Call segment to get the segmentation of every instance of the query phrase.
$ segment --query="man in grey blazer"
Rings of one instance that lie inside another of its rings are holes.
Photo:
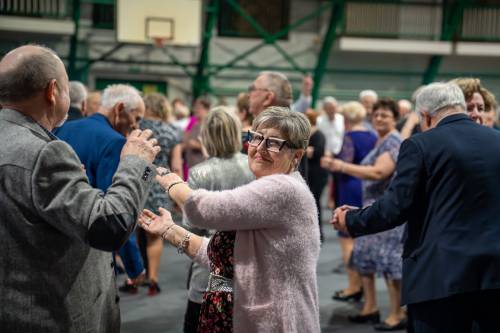
[[[2,332],[118,332],[120,328],[120,316],[111,256],[107,251],[118,250],[134,229],[137,217],[147,196],[154,172],[152,162],[159,151],[156,140],[150,138],[152,132],[137,130],[131,133],[121,153],[121,160],[111,186],[106,194],[90,186],[77,156],[69,145],[59,140],[49,132],[66,119],[69,103],[68,78],[62,62],[54,52],[41,46],[26,45],[9,52],[0,62],[0,138],[0,327]]]

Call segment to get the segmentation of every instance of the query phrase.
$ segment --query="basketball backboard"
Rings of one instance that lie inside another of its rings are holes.
[[[169,45],[186,46],[198,46],[201,40],[202,0],[117,0],[117,10],[116,14],[117,30],[117,41],[123,43],[128,43],[151,44],[155,38],[159,38],[167,40]]]

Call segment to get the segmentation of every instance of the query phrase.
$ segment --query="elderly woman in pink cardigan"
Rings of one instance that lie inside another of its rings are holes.
[[[159,168],[157,179],[171,197],[182,207],[191,224],[202,228],[219,230],[211,239],[196,236],[174,223],[168,211],[161,208],[159,217],[146,209],[139,219],[139,224],[148,231],[158,234],[199,263],[207,265],[210,269],[210,279],[203,301],[198,332],[320,332],[316,269],[320,248],[317,208],[314,199],[305,182],[296,170],[307,146],[311,126],[305,116],[286,107],[269,107],[255,119],[249,137],[248,164],[255,177],[255,181],[232,190],[213,192],[200,189],[193,191],[175,174]]]

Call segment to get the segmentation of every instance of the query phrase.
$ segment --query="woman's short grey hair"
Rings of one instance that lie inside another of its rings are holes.
[[[141,95],[137,89],[129,85],[125,84],[114,84],[108,86],[103,92],[101,101],[101,105],[106,109],[110,109],[114,107],[117,103],[123,103],[125,111],[129,112],[138,107],[142,101]]]
[[[285,106],[287,107],[291,105],[293,101],[293,94],[291,85],[287,77],[283,73],[272,71],[264,71],[259,74],[259,76],[264,76],[266,80],[266,88],[275,93],[275,99],[274,104],[278,106]]]
[[[311,126],[307,118],[301,113],[293,111],[288,107],[271,106],[267,108],[261,113],[257,117],[254,121],[252,127],[253,130],[272,128],[279,130],[284,139],[287,140],[292,148],[307,148],[311,132]]]
[[[210,110],[205,119],[201,129],[201,140],[203,145],[207,151],[208,155],[212,157],[229,158],[242,149],[241,136],[241,123],[237,116],[227,107],[219,106]]]
[[[462,91],[457,84],[449,82],[447,83],[433,83],[421,88],[416,97],[416,110],[419,114],[426,113],[432,116],[441,111],[458,106],[465,110],[466,110],[466,105],[464,95]]]

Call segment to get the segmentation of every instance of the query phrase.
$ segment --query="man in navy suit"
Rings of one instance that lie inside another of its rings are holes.
[[[401,145],[395,178],[385,195],[369,207],[354,210],[350,207],[341,207],[336,210],[332,222],[335,228],[347,232],[354,237],[390,229],[407,221],[407,232],[403,255],[403,303],[408,305],[410,328],[417,332],[470,332],[475,325],[480,332],[500,332],[500,321],[498,307],[500,299],[500,132],[475,124],[467,117],[464,97],[458,86],[452,83],[434,83],[423,88],[417,95],[416,108],[421,117],[421,125],[425,132],[412,136]]]
[[[138,128],[140,120],[144,117],[145,109],[144,103],[138,91],[129,85],[118,84],[109,86],[103,91],[101,106],[98,112],[87,118],[68,122],[56,131],[56,135],[62,140],[66,141],[75,151],[85,167],[89,182],[92,186],[106,192],[111,185],[120,160],[120,153],[126,141],[125,137],[133,130]],[[133,293],[137,292],[137,283],[144,277],[144,266],[136,243],[135,232],[130,237],[119,252],[122,259],[129,278],[124,286],[120,290]]]

